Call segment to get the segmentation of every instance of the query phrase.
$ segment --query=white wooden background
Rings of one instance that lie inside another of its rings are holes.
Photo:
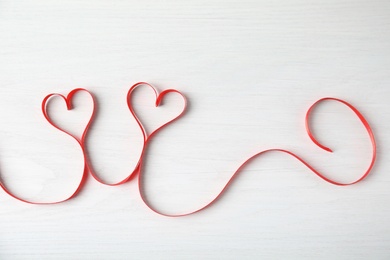
[[[259,158],[245,169],[225,196],[214,206],[198,214],[183,218],[166,218],[155,214],[142,203],[135,180],[119,187],[104,186],[90,178],[78,197],[64,204],[45,206],[23,204],[0,191],[0,259],[390,259],[390,176],[389,172],[390,132],[390,2],[386,0],[328,0],[224,1],[220,0],[164,1],[96,0],[73,1],[25,0],[0,0],[0,178],[20,197],[42,201],[61,199],[74,188],[82,169],[81,153],[75,142],[46,123],[40,111],[40,101],[50,92],[66,93],[77,87],[89,88],[99,101],[99,115],[88,141],[93,163],[100,176],[110,182],[118,181],[133,169],[141,148],[141,136],[126,106],[126,91],[137,81],[149,81],[159,89],[178,88],[189,98],[190,106],[186,116],[157,136],[148,153],[145,176],[147,195],[155,206],[166,213],[182,213],[203,206],[219,191],[235,169],[249,156],[263,149],[274,147],[292,149],[330,177],[343,181],[356,179],[368,165],[371,152],[368,136],[356,116],[343,105],[330,102],[320,106],[313,117],[313,128],[320,141],[336,150],[333,154],[321,150],[310,141],[304,130],[304,114],[311,103],[324,96],[334,96],[351,102],[365,115],[373,127],[378,143],[378,160],[370,176],[361,183],[348,187],[337,187],[324,182],[291,157],[275,153]],[[150,92],[142,91],[137,94],[137,103],[150,129],[163,122],[182,103],[173,95],[168,98],[165,109],[153,110]],[[74,131],[79,132],[91,107],[87,96],[79,95],[75,111],[66,113],[62,102],[53,101],[55,120]]]

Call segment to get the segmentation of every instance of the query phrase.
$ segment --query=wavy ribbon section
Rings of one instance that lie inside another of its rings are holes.
[[[310,116],[314,108],[320,103],[326,101],[335,101],[344,104],[354,112],[364,126],[370,138],[372,146],[372,150],[371,161],[368,167],[358,179],[349,183],[344,183],[338,182],[324,175],[295,153],[287,150],[278,148],[265,150],[257,153],[246,160],[238,167],[224,187],[221,190],[211,201],[204,206],[196,210],[182,214],[167,214],[158,210],[148,201],[143,189],[142,174],[143,174],[142,167],[148,144],[149,144],[155,135],[165,127],[183,116],[187,106],[187,101],[185,96],[177,90],[173,89],[169,89],[165,90],[160,93],[150,84],[145,82],[140,82],[133,85],[128,92],[127,97],[127,104],[130,111],[142,132],[143,138],[143,147],[137,164],[134,170],[124,179],[116,183],[106,183],[96,173],[88,156],[88,152],[86,146],[86,141],[90,127],[96,115],[96,100],[93,94],[86,89],[78,88],[73,90],[66,96],[54,93],[45,97],[42,103],[42,112],[47,121],[57,129],[63,132],[76,140],[83,152],[84,165],[84,169],[78,185],[71,195],[59,201],[49,202],[34,202],[23,199],[15,195],[1,182],[0,185],[7,194],[23,202],[34,204],[54,204],[64,202],[76,196],[83,186],[88,172],[100,183],[111,186],[115,186],[123,184],[127,182],[137,175],[140,195],[146,206],[159,215],[170,217],[181,217],[197,213],[209,207],[217,201],[225,192],[229,188],[233,181],[246,165],[261,155],[270,152],[280,152],[288,154],[298,160],[318,176],[327,182],[335,185],[344,186],[351,185],[359,182],[366,178],[373,168],[376,158],[376,144],[373,132],[369,124],[362,114],[353,106],[349,103],[340,99],[329,97],[323,98],[317,101],[309,107],[305,117],[306,130],[311,140],[319,147],[331,153],[331,149],[321,144],[314,136],[310,127]],[[156,98],[155,105],[157,107],[161,105],[165,96],[169,93],[174,93],[178,94],[183,98],[184,104],[183,108],[176,116],[160,126],[149,134],[147,132],[140,119],[137,115],[133,106],[132,100],[132,96],[135,90],[141,86],[148,87],[153,90]],[[56,125],[50,117],[48,111],[48,102],[51,98],[58,97],[62,98],[65,102],[68,110],[72,110],[72,99],[78,92],[85,92],[90,95],[93,105],[93,110],[90,118],[80,138],[76,136]]]
[[[342,103],[352,110],[358,117],[364,126],[370,138],[372,146],[372,153],[370,165],[359,178],[353,182],[347,183],[338,182],[327,177],[321,173],[302,158],[295,153],[287,150],[278,148],[272,149],[264,150],[255,154],[246,160],[238,167],[229,180],[219,193],[208,203],[204,206],[196,210],[182,214],[166,214],[156,209],[148,200],[143,188],[142,177],[143,172],[142,169],[142,159],[139,168],[138,184],[139,186],[140,195],[143,201],[151,210],[160,215],[170,217],[179,217],[191,215],[201,211],[213,205],[225,192],[230,186],[235,178],[238,176],[245,166],[255,159],[263,154],[271,152],[280,152],[288,154],[298,160],[318,176],[327,182],[335,185],[342,186],[352,185],[361,181],[367,177],[374,165],[376,158],[376,143],[373,132],[369,124],[362,114],[353,106],[349,103],[340,99],[330,97],[326,97],[320,99],[310,106],[306,114],[305,119],[306,130],[311,140],[319,147],[329,152],[333,152],[331,149],[321,144],[314,136],[310,127],[310,116],[314,108],[319,104],[325,101],[334,101]],[[175,118],[154,131],[148,136],[144,130],[144,137],[146,141],[143,150],[145,151],[153,136],[169,123],[179,118],[184,113],[186,106],[185,106],[182,112]],[[149,84],[137,84],[130,89],[129,93],[133,92],[135,87],[143,85],[153,88],[157,96],[156,103],[156,107],[161,101],[165,92],[175,92],[181,95],[187,104],[185,96],[175,90],[168,90],[163,92],[159,95],[157,95],[157,90]],[[136,119],[140,127],[140,128],[144,129],[140,121],[132,108],[131,99],[128,99],[128,104],[131,112]]]
[[[3,182],[0,182],[1,187],[7,194],[16,199],[23,202],[31,204],[47,205],[48,204],[56,204],[64,202],[69,200],[76,196],[83,186],[85,182],[88,172],[87,159],[85,155],[84,148],[84,141],[86,137],[86,134],[94,118],[95,110],[93,112],[83,133],[81,138],[78,137],[62,129],[55,124],[51,119],[48,113],[47,108],[47,104],[51,98],[58,97],[64,100],[66,104],[67,110],[71,110],[73,107],[72,100],[75,95],[79,92],[86,92],[90,94],[93,99],[92,94],[86,90],[81,88],[73,89],[67,96],[61,94],[55,93],[50,94],[45,97],[42,103],[42,110],[43,114],[47,121],[57,129],[63,132],[73,138],[79,145],[83,152],[84,167],[78,184],[74,191],[69,195],[63,199],[57,201],[47,202],[35,202],[28,200],[22,198],[16,195],[7,188]]]

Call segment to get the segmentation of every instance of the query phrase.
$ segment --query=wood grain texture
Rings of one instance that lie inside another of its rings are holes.
[[[375,132],[378,143],[378,160],[371,175],[362,184],[341,188],[325,183],[292,158],[275,152],[260,158],[247,167],[219,203],[204,212],[185,218],[174,219],[158,216],[146,208],[141,201],[135,181],[115,188],[100,185],[91,178],[79,196],[69,202],[52,206],[38,206],[23,204],[0,192],[0,259],[390,259],[390,177],[389,173],[390,129],[390,2],[361,0],[223,1],[133,1],[129,0],[39,1],[0,0],[0,116],[2,123],[0,134],[0,170],[2,179],[17,195],[36,200],[53,200],[63,197],[74,187],[82,169],[81,153],[76,143],[48,125],[41,114],[40,103],[45,95],[52,92],[66,93],[76,87],[89,88],[98,97],[99,113],[87,144],[95,167],[104,180],[114,182],[126,176],[135,165],[141,149],[140,133],[126,106],[125,95],[130,86],[139,81],[148,81],[160,89],[177,88],[189,97],[189,112],[179,121],[159,134],[147,154],[145,189],[154,205],[167,213],[182,213],[203,206],[221,189],[236,168],[248,157],[261,150],[273,147],[292,149],[329,176],[342,181],[356,179],[368,165],[371,150],[368,137],[352,112],[340,104],[326,103],[316,110],[313,126],[320,140],[336,151],[331,155],[312,144],[304,131],[304,114],[311,103],[324,96],[338,97],[352,103],[367,117]],[[150,130],[168,118],[180,101],[171,95],[162,112],[153,111],[151,92],[141,91],[136,101]],[[56,120],[74,131],[80,131],[91,108],[86,96],[79,96],[76,111],[65,113],[63,103],[55,102]]]

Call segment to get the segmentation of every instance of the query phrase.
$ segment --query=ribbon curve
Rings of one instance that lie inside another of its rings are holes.
[[[341,103],[345,105],[354,112],[364,126],[370,138],[372,149],[371,161],[368,167],[362,175],[356,180],[349,183],[338,182],[330,178],[323,175],[307,162],[295,153],[288,150],[277,148],[269,149],[258,152],[247,159],[236,169],[227,183],[221,190],[212,200],[202,207],[193,211],[182,214],[167,214],[158,210],[148,201],[143,189],[142,174],[143,174],[142,167],[146,151],[148,145],[156,134],[165,127],[183,116],[187,107],[187,99],[180,91],[173,89],[168,89],[159,93],[155,87],[148,83],[144,82],[138,82],[129,89],[126,99],[130,112],[135,119],[143,135],[143,145],[137,165],[131,173],[122,180],[116,183],[106,183],[97,175],[89,158],[86,146],[86,140],[91,126],[96,115],[96,99],[92,93],[86,89],[80,88],[73,89],[67,96],[55,93],[47,95],[43,100],[41,106],[44,117],[52,126],[73,138],[79,145],[83,152],[84,168],[78,185],[72,193],[64,199],[52,202],[33,202],[19,197],[15,195],[0,181],[0,186],[7,194],[16,199],[23,202],[33,204],[55,204],[67,201],[76,196],[83,186],[85,182],[88,172],[99,182],[105,185],[114,186],[120,185],[126,183],[134,177],[138,175],[138,185],[141,198],[145,205],[154,212],[160,215],[170,217],[179,217],[191,215],[201,211],[209,207],[217,201],[225,192],[230,186],[235,178],[243,169],[247,165],[256,158],[268,152],[280,152],[288,154],[301,162],[315,174],[325,181],[334,185],[345,186],[355,184],[361,181],[367,177],[373,168],[376,158],[376,141],[372,130],[368,122],[362,114],[356,108],[346,101],[337,98],[329,97],[322,98],[311,105],[306,113],[305,120],[305,124],[307,133],[312,142],[325,151],[332,152],[331,149],[321,144],[315,137],[310,128],[310,116],[314,108],[319,104],[326,101],[333,101]],[[157,107],[161,105],[166,94],[171,93],[179,94],[184,99],[184,105],[180,113],[148,134],[140,119],[133,108],[132,97],[134,90],[142,86],[150,87],[154,92],[156,100],[154,105]],[[63,99],[69,111],[73,108],[72,100],[75,95],[80,92],[85,92],[89,94],[91,98],[93,106],[93,110],[90,118],[83,132],[81,137],[72,134],[56,125],[50,117],[48,111],[48,104],[49,100],[55,97],[59,97]]]

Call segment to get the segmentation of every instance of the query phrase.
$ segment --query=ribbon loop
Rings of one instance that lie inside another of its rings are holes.
[[[373,150],[370,163],[368,167],[358,179],[349,183],[343,183],[335,181],[325,176],[303,159],[295,153],[288,150],[277,148],[260,151],[244,161],[232,175],[230,179],[217,195],[208,203],[204,206],[188,213],[180,214],[167,214],[158,210],[148,201],[143,188],[142,174],[144,174],[142,168],[147,147],[155,135],[165,127],[183,116],[187,107],[187,99],[180,91],[173,89],[168,89],[159,93],[155,87],[148,83],[144,82],[135,83],[129,90],[126,99],[128,107],[132,115],[135,119],[143,135],[143,147],[137,164],[133,171],[125,178],[121,181],[112,184],[104,182],[95,172],[87,154],[86,141],[90,127],[95,117],[96,100],[93,94],[86,89],[78,88],[73,90],[66,96],[59,94],[49,94],[43,99],[42,106],[42,111],[44,116],[49,123],[57,129],[70,136],[77,141],[83,151],[84,167],[82,176],[76,190],[72,192],[70,196],[62,200],[53,202],[33,202],[20,198],[7,189],[5,185],[0,182],[0,185],[7,194],[23,202],[34,204],[54,204],[66,201],[74,197],[82,188],[88,172],[99,182],[106,185],[113,186],[120,185],[127,182],[138,174],[138,183],[140,195],[146,206],[156,213],[164,216],[173,217],[178,217],[190,215],[206,209],[216,202],[224,193],[232,183],[234,179],[243,169],[248,164],[253,160],[265,153],[272,152],[281,152],[290,155],[302,163],[314,173],[322,179],[331,184],[342,186],[352,185],[361,181],[368,176],[374,165],[377,151],[375,138],[372,130],[368,122],[360,112],[348,102],[337,98],[329,97],[322,98],[312,104],[307,111],[305,118],[305,123],[307,134],[314,144],[329,152],[333,152],[330,148],[320,143],[315,137],[311,130],[310,123],[310,117],[313,110],[320,103],[326,101],[334,101],[339,102],[345,105],[354,112],[364,126],[370,138]],[[168,93],[176,93],[180,95],[184,102],[183,109],[175,116],[148,134],[136,113],[132,101],[132,97],[134,90],[142,86],[152,88],[155,95],[155,106],[159,107]],[[55,124],[48,114],[48,101],[54,97],[60,97],[65,101],[67,109],[70,110],[74,107],[72,101],[74,96],[80,92],[87,92],[91,97],[93,105],[93,110],[90,118],[80,138]]]

